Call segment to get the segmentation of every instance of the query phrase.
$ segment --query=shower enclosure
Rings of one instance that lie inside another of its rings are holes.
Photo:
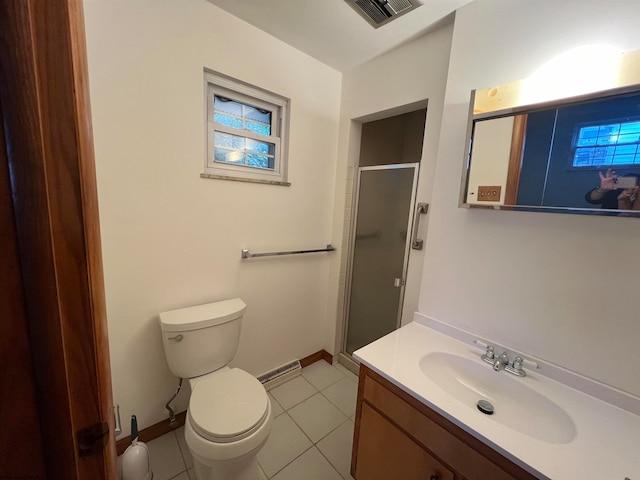
[[[358,168],[354,226],[352,230],[350,263],[347,285],[346,318],[343,351],[351,356],[354,351],[396,329],[400,324],[405,281],[410,247],[410,236],[418,173],[418,163],[407,163]]]

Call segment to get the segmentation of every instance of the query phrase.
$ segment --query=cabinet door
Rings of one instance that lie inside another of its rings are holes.
[[[363,401],[362,408],[355,475],[357,480],[432,480],[434,476],[438,480],[454,480],[454,475],[403,432]]]

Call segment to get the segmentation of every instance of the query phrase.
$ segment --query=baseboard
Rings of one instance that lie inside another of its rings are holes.
[[[318,361],[323,360],[329,364],[333,364],[333,356],[325,350],[322,350],[301,359],[300,360],[301,367],[303,368],[312,364]]]
[[[186,416],[186,411],[176,414],[176,420],[178,423],[178,427],[172,429],[169,425],[169,419],[164,420],[139,431],[139,440],[143,442],[148,442],[154,439],[172,431],[184,425]],[[121,455],[131,443],[131,439],[129,436],[116,441],[117,454]]]
[[[169,418],[139,431],[139,440],[143,442],[148,442],[176,429],[169,427]],[[325,350],[322,350],[301,359],[300,360],[301,367],[303,368],[321,360],[323,360],[330,364],[333,362],[333,356]],[[129,436],[116,441],[117,454],[121,455],[131,443],[131,438]],[[184,425],[186,417],[186,411],[176,414],[176,420],[178,423],[178,428]]]

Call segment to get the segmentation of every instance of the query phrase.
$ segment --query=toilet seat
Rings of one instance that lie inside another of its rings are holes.
[[[191,396],[188,411],[189,420],[195,432],[210,441],[220,443],[236,442],[251,435],[262,426],[268,414],[268,397],[262,384],[254,377],[241,369],[233,368],[214,372],[209,378],[203,379],[194,386]]]

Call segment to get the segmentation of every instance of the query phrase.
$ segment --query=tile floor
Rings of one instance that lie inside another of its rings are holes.
[[[258,455],[259,464],[266,477],[273,480],[352,480],[349,472],[357,391],[357,377],[341,365],[330,365],[322,360],[303,369],[301,375],[269,391],[274,417],[270,437]],[[192,460],[184,440],[184,427],[148,442],[155,480],[196,480],[192,468]]]

